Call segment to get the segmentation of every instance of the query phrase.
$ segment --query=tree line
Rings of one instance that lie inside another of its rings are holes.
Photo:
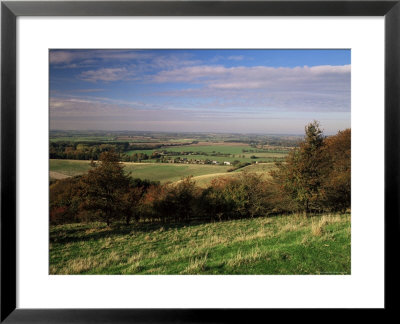
[[[188,145],[199,143],[196,140],[189,143],[155,144],[132,144],[126,141],[124,142],[116,142],[108,143],[93,141],[60,141],[56,142],[50,142],[49,149],[49,158],[54,159],[90,160],[99,160],[102,153],[112,151],[118,154],[121,161],[128,162],[139,162],[143,160],[153,159],[162,157],[159,153],[155,152],[150,155],[140,152],[136,152],[130,155],[126,152],[133,151],[159,149],[169,147]],[[164,150],[165,154],[168,152]]]
[[[97,163],[91,162],[93,167],[87,174],[57,181],[50,185],[50,224],[100,220],[110,224],[116,221],[123,221],[129,225],[132,221],[185,222],[194,220],[214,221],[264,216],[286,213],[303,213],[307,215],[314,213],[329,212],[343,212],[351,207],[351,133],[350,129],[338,132],[335,136],[325,137],[317,121],[306,126],[304,139],[297,148],[291,151],[285,161],[276,164],[276,170],[271,172],[271,177],[265,177],[261,174],[242,172],[236,177],[221,177],[214,179],[207,188],[200,188],[190,176],[173,185],[132,178],[125,170],[118,153],[111,151],[102,152]]]
[[[50,142],[49,151],[49,155],[50,159],[65,159],[88,160],[99,160],[101,153],[112,151],[119,154],[129,150],[129,142],[116,142],[112,143],[94,142],[79,142],[61,141],[59,142]]]

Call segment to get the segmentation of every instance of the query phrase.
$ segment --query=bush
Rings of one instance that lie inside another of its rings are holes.
[[[239,178],[222,178],[215,179],[209,187],[203,191],[201,198],[201,204],[204,217],[208,216],[214,220],[231,219],[254,217],[267,215],[272,211],[271,198],[272,198],[269,183],[262,179],[262,175],[251,173],[243,172]]]
[[[49,207],[50,211],[50,224],[58,224],[71,223],[80,221],[79,208],[81,201],[79,193],[81,189],[80,182],[80,176],[59,180],[57,180],[50,185],[50,203]]]
[[[200,195],[200,190],[192,179],[192,177],[188,177],[183,179],[177,184],[174,185],[170,184],[165,185],[159,196],[155,201],[153,206],[157,215],[164,221],[170,220],[179,221],[187,221],[196,218],[198,215],[198,198]]]

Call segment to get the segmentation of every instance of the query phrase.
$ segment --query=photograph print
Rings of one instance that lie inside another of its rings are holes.
[[[49,57],[49,275],[89,274],[138,275],[252,275],[351,275],[351,51],[345,49],[50,49]]]

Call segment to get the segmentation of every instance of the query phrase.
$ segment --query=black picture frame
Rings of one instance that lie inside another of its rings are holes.
[[[400,224],[399,166],[400,148],[399,128],[400,122],[400,0],[362,1],[292,1],[279,1],[267,0],[263,1],[95,1],[88,2],[64,1],[2,1],[1,6],[1,242],[1,314],[0,321],[6,323],[104,323],[163,323],[236,322],[245,318],[248,323],[264,317],[267,321],[265,312],[276,312],[277,310],[257,309],[212,309],[78,309],[16,309],[16,189],[16,36],[16,18],[20,16],[385,16],[385,187],[385,311],[395,310],[397,306],[395,295],[399,286],[399,278],[396,267],[392,265],[398,258],[397,250]]]

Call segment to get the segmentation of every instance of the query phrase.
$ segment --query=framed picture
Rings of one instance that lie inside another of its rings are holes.
[[[31,322],[186,322],[229,322],[254,316],[263,316],[270,308],[395,308],[393,296],[399,282],[392,263],[399,224],[399,113],[400,1],[151,1],[35,2],[3,1],[1,8],[2,41],[1,154],[1,321],[8,323]]]

